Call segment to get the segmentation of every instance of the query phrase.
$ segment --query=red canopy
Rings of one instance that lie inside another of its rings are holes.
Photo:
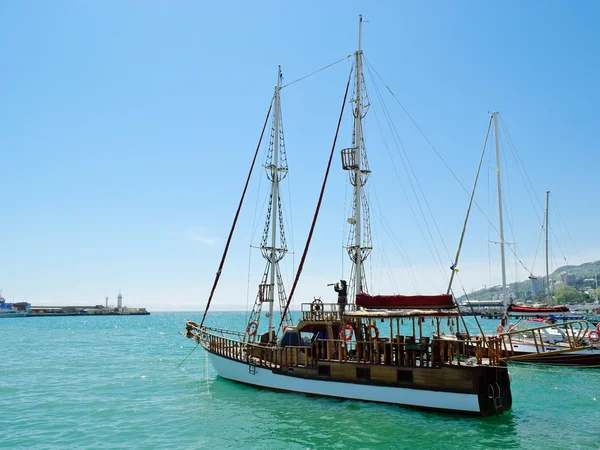
[[[378,295],[372,296],[365,293],[361,293],[356,296],[356,305],[364,308],[373,309],[449,309],[457,307],[453,301],[452,295],[448,294],[434,295],[414,295],[410,296],[400,295]]]

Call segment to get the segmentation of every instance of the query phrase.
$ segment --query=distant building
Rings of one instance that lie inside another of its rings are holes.
[[[530,278],[531,284],[531,291],[533,296],[535,296],[542,293],[544,289],[543,281],[538,278]]]
[[[566,272],[562,272],[561,275],[561,281],[562,281],[564,285],[570,286],[576,283],[576,276],[571,274],[569,274]]]

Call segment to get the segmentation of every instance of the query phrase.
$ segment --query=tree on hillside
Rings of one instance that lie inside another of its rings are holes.
[[[588,301],[589,297],[585,294],[580,292],[576,289],[570,286],[563,285],[557,288],[554,294],[554,299],[557,304],[571,304],[584,303]]]

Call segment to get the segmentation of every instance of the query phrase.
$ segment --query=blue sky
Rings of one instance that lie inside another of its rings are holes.
[[[159,310],[203,310],[276,80],[278,63],[288,83],[355,51],[358,13],[364,15],[363,46],[365,55],[465,187],[472,185],[491,110],[499,111],[538,198],[551,190],[552,266],[598,260],[598,131],[600,8],[595,2],[371,2],[202,2],[182,1],[26,2],[0,3],[0,163],[3,185],[0,191],[0,285],[6,298],[41,304],[98,304],[109,294],[112,303],[121,288],[127,305]],[[392,168],[400,166],[398,149],[391,145],[375,85],[384,86],[365,72],[373,107],[367,117],[367,143],[372,172],[373,223],[375,246],[370,271],[372,290],[431,293],[446,289],[437,265],[448,266],[457,245],[468,197],[392,97],[383,96],[445,243],[438,243],[441,262],[432,256],[405,200],[406,176]],[[288,232],[295,254],[288,256],[284,270],[288,279],[301,254],[335,129],[350,63],[346,61],[281,91],[290,175],[284,185]],[[340,278],[350,267],[341,250],[345,217],[345,177],[336,154],[332,177],[298,294],[298,303],[316,296],[332,296],[325,284]],[[266,183],[260,170],[254,179],[214,305],[220,309],[245,309],[249,290],[250,304],[263,267],[259,252],[249,252],[250,243],[258,246],[263,219],[260,215]],[[502,141],[507,171],[504,190],[517,253],[529,271],[541,273],[540,255],[532,266],[541,227],[505,137]],[[460,267],[461,283],[466,291],[499,281],[497,249],[487,241],[497,239],[483,215],[473,212]],[[492,222],[496,220],[491,156],[486,158],[477,200]],[[384,220],[390,223],[410,262],[400,257],[383,230]],[[344,118],[338,149],[351,145],[351,119]],[[513,257],[508,281],[526,278],[526,269],[516,269]],[[407,270],[425,274],[417,284]]]

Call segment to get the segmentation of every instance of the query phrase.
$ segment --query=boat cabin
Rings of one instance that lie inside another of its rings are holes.
[[[298,365],[314,367],[326,362],[350,363],[400,367],[429,368],[440,368],[443,364],[458,365],[468,356],[463,341],[441,336],[440,327],[456,324],[459,315],[451,295],[429,296],[372,296],[362,294],[357,297],[356,305],[345,305],[345,311],[341,312],[338,304],[323,303],[319,298],[302,306],[302,317],[296,326],[286,327],[273,356],[278,365],[288,366]],[[470,351],[468,355],[481,364],[483,353]],[[470,342],[470,349],[479,347],[483,348],[483,343]]]

